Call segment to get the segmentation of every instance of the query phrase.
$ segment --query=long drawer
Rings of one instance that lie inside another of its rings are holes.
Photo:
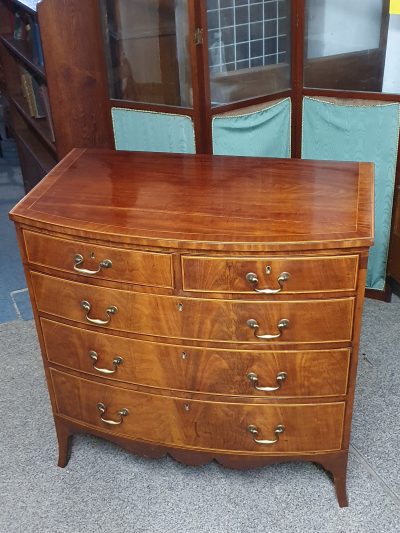
[[[132,292],[82,284],[32,272],[31,277],[39,312],[49,314],[77,322],[112,328],[116,330],[169,338],[173,338],[252,343],[265,346],[272,343],[295,343],[350,342],[352,333],[354,298],[282,302],[211,300],[191,298],[182,298]]]
[[[318,404],[298,404],[294,405],[229,403],[212,402],[188,400],[136,392],[100,384],[51,369],[51,373],[58,413],[68,418],[130,438],[174,446],[223,451],[239,451],[263,454],[276,453],[298,453],[338,450],[341,448],[345,402]],[[276,441],[270,444],[256,443],[254,439]]]
[[[134,284],[169,288],[173,287],[172,262],[172,254],[150,252],[112,247],[53,237],[25,230],[24,235],[28,260],[32,264],[53,268],[57,270],[118,282],[125,282]]]
[[[269,397],[305,397],[346,395],[350,353],[349,349],[304,351],[279,351],[269,352],[195,348],[135,340],[77,328],[41,318],[41,323],[48,361],[65,367],[114,380],[160,388],[218,394]],[[269,388],[274,390],[259,390],[255,387]]]
[[[182,256],[183,285],[184,291],[203,292],[240,293],[253,293],[258,291],[264,295],[280,293],[311,293],[341,291],[354,291],[356,287],[358,264],[358,255],[350,255],[346,256],[318,257],[280,257],[274,258],[216,257]]]

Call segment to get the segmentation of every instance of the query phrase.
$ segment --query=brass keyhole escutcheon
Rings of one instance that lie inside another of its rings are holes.
[[[178,303],[178,310],[179,312],[183,312],[183,303]]]
[[[186,353],[184,350],[181,354],[181,356],[182,360],[186,360],[188,357],[187,351]]]
[[[272,270],[272,267],[270,266],[266,266],[266,269],[265,270],[267,275],[270,275]]]
[[[93,259],[95,259],[95,252],[91,252],[90,254],[90,258]]]

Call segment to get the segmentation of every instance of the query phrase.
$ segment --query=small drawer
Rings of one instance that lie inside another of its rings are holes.
[[[41,318],[41,322],[48,360],[67,368],[110,379],[158,388],[214,394],[268,397],[326,397],[346,394],[350,353],[349,349],[304,351],[243,351],[199,348],[164,344],[129,339],[81,329]]]
[[[52,380],[56,398],[57,411],[61,415],[96,428],[137,440],[195,449],[250,452],[255,454],[304,453],[339,450],[341,448],[345,402],[310,404],[295,404],[229,403],[192,400],[143,393],[97,383],[51,369]],[[269,443],[257,442],[254,439],[273,441]]]
[[[108,327],[115,330],[162,337],[236,343],[253,343],[262,347],[277,343],[351,342],[354,307],[355,298],[346,298],[326,300],[286,301],[276,302],[189,298],[182,298],[134,292],[94,286],[53,277],[35,272],[30,272],[37,304],[39,312],[98,327]]]
[[[351,256],[278,258],[244,258],[182,256],[183,284],[184,291],[203,292],[236,293],[258,293],[262,295],[327,292],[344,291],[354,291],[356,287],[358,264],[358,255]]]
[[[172,263],[171,254],[140,251],[88,244],[78,241],[62,239],[29,231],[24,231],[24,236],[28,260],[32,264],[43,266],[66,272],[117,282],[124,282],[141,285],[173,288]]]

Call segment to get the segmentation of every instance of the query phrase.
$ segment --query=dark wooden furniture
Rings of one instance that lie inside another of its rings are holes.
[[[112,143],[112,137],[110,121],[105,105],[107,86],[103,66],[97,24],[93,24],[93,6],[90,2],[47,0],[37,4],[37,10],[34,1],[0,0],[0,57],[4,67],[6,82],[5,94],[12,119],[7,125],[17,143],[26,192],[42,179],[60,159],[76,146],[110,147]],[[38,86],[44,86],[48,94],[50,114],[42,118],[33,117],[23,93],[21,72],[27,72],[35,81]],[[38,58],[33,28],[37,25],[44,61]],[[16,17],[22,26],[20,35],[16,35],[15,24]]]
[[[333,473],[339,505],[347,505],[345,484],[368,250],[373,240],[373,170],[370,164],[319,162],[295,160],[261,159],[115,152],[76,149],[11,211],[11,217],[16,224],[53,408],[59,444],[59,466],[67,465],[70,435],[84,431],[111,440],[132,451],[155,458],[168,454],[187,464],[204,464],[214,459],[229,467],[246,468],[276,462],[302,460],[317,462]]]

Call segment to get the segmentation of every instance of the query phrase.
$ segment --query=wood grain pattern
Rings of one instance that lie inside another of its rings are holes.
[[[95,150],[71,152],[65,161],[64,172],[57,169],[46,178],[46,183],[37,187],[34,194],[22,201],[11,213],[13,220],[23,222],[29,217],[32,224],[64,233],[66,227],[78,234],[84,227],[86,235],[102,236],[142,245],[181,248],[260,251],[279,250],[342,248],[367,246],[372,243],[372,219],[373,199],[371,193],[374,167],[367,163],[322,162],[270,159],[267,166],[264,158],[252,158],[199,155],[130,153]]]
[[[245,351],[214,349],[201,349],[189,346],[171,345],[136,340],[84,330],[42,318],[41,324],[45,342],[47,357],[50,363],[61,365],[67,368],[110,379],[165,389],[229,395],[256,396],[264,398],[332,396],[345,395],[347,391],[347,381],[350,353],[349,349],[304,351]],[[259,377],[261,386],[277,386],[276,376],[280,372],[287,372],[287,377],[280,390],[273,392],[261,392],[256,390],[247,378],[248,372],[255,372]],[[100,356],[96,366],[113,370],[112,362],[117,357],[122,357],[123,363],[119,365],[115,374],[105,375],[95,370],[89,354],[93,350]]]
[[[87,0],[83,3],[78,0],[61,1],[57,0],[46,0],[38,4],[38,16],[42,40],[45,44],[44,55],[51,108],[56,137],[57,152],[60,159],[76,146],[95,146],[105,148],[113,148],[113,138],[111,120],[108,107],[104,104],[108,98],[108,85],[106,75],[105,59],[102,53],[99,6],[97,0]],[[88,23],[97,19],[98,24]]]
[[[275,453],[296,453],[318,451],[339,450],[341,446],[344,406],[343,402],[300,405],[261,405],[235,404],[178,399],[129,391],[106,385],[101,385],[54,370],[51,371],[59,414],[75,420],[82,421],[90,426],[105,428],[119,435],[123,435],[140,440],[182,447],[231,451],[249,451],[262,454]],[[274,440],[274,430],[280,423],[286,427],[278,443],[271,446],[256,444],[247,429],[251,423],[260,428],[260,438]],[[126,408],[130,411],[119,426],[107,426],[101,421],[99,412],[95,406],[101,401],[107,408],[105,418],[118,420],[118,411],[122,408]]]
[[[373,173],[369,164],[268,160],[220,157],[130,154],[75,150],[13,210],[40,340],[59,443],[59,466],[67,465],[72,434],[81,431],[101,436],[144,456],[161,457],[167,453],[183,463],[200,465],[215,459],[225,466],[244,468],[293,459],[317,461],[333,474],[339,505],[346,506],[346,473],[368,252],[373,233]],[[82,246],[83,255],[113,253],[122,266],[115,278],[81,276],[64,267],[66,255],[75,254],[75,246]],[[280,295],[258,295],[243,284],[248,269],[257,273],[261,289],[284,270],[292,273]],[[260,324],[260,333],[277,333],[278,320],[289,319],[289,326],[278,340],[258,340],[246,323],[251,317]],[[109,325],[89,325],[80,301],[91,301],[90,317],[106,319],[105,309],[113,304],[119,308]],[[278,372],[288,373],[279,391],[255,391],[246,374],[256,372],[260,386],[275,386]],[[260,439],[274,439],[277,424],[285,424],[285,431],[274,445],[256,444],[247,425],[257,425]],[[101,421],[97,402],[106,404],[105,417],[118,422],[118,410],[125,407],[130,411],[119,426],[110,426]],[[114,374],[105,375],[94,369],[89,350],[98,352],[98,368],[112,369],[115,356],[124,358]],[[167,280],[172,286],[149,286],[153,279]],[[272,271],[268,276],[265,269],[267,259]],[[134,256],[135,269],[129,264]]]
[[[182,256],[183,285],[184,291],[240,293],[254,293],[253,285],[246,280],[247,273],[255,273],[259,281],[257,288],[261,289],[265,288],[274,290],[281,289],[277,279],[284,272],[290,273],[290,278],[284,282],[282,292],[286,294],[342,291],[354,291],[356,286],[358,263],[358,256],[343,256],[319,258],[315,257],[256,258],[212,257]],[[266,268],[270,267],[270,274],[266,274]]]
[[[317,343],[330,342],[350,342],[352,333],[354,298],[281,302],[215,300],[208,300],[154,295],[85,285],[33,272],[31,276],[39,312],[86,324],[85,313],[80,304],[84,299],[92,304],[90,318],[106,319],[105,310],[111,306],[118,307],[118,313],[112,316],[109,326],[115,330],[169,338],[198,339],[218,341],[253,343],[265,347],[272,342],[255,338],[253,330],[247,326],[248,319],[256,319],[260,326],[260,334],[278,334],[277,326],[280,320],[289,319],[289,325],[280,338],[274,340],[275,343],[296,344],[313,342]]]
[[[134,440],[121,436],[108,433],[99,428],[89,427],[81,423],[72,421],[55,414],[56,427],[61,429],[56,432],[59,439],[59,466],[64,467],[69,462],[71,438],[74,434],[83,433],[89,433],[98,437],[107,439],[131,452],[148,459],[159,459],[168,455],[180,463],[193,466],[202,466],[215,461],[227,468],[242,470],[259,468],[276,463],[308,461],[321,465],[324,469],[330,472],[335,485],[335,490],[340,508],[348,506],[346,490],[346,476],[348,456],[348,450],[336,452],[301,454],[267,454],[269,455],[219,452],[218,453],[164,446],[157,444]]]
[[[76,273],[73,268],[75,263],[74,258],[77,253],[84,257],[84,263],[79,267],[91,270],[97,270],[100,262],[107,259],[112,261],[112,267],[103,269],[93,277],[97,279],[102,279],[156,287],[173,288],[172,260],[171,254],[153,253],[137,250],[129,250],[86,243],[52,237],[33,232],[25,231],[24,236],[29,264],[50,267],[65,272]]]

